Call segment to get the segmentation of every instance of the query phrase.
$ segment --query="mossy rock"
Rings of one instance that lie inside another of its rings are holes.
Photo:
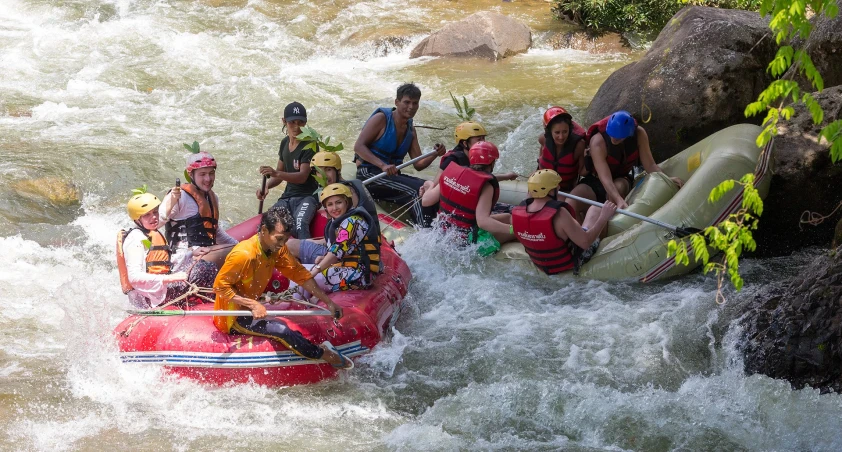
[[[78,206],[81,202],[82,198],[82,192],[76,185],[69,181],[55,177],[45,177],[42,178],[18,180],[11,184],[13,190],[21,196],[32,199],[41,199],[46,200],[55,206],[64,207]]]

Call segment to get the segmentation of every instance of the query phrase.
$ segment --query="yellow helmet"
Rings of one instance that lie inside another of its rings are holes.
[[[467,122],[464,122],[458,125],[455,130],[455,139],[457,143],[463,140],[467,140],[472,137],[483,136],[487,135],[487,133],[483,126],[479,123],[471,121]]]
[[[160,205],[161,201],[154,194],[148,193],[142,193],[131,197],[127,205],[127,211],[130,217],[133,221],[137,221],[139,218]]]
[[[341,170],[342,164],[341,159],[338,154],[334,152],[330,152],[320,151],[314,155],[311,161],[311,165],[318,166],[323,166],[332,167],[339,171]]]
[[[562,179],[556,171],[548,169],[542,169],[533,173],[529,178],[527,182],[528,191],[531,197],[535,198],[539,198],[547,196],[549,192],[557,188]]]
[[[319,201],[323,204],[326,199],[332,196],[343,195],[350,199],[352,198],[352,194],[349,188],[343,184],[338,183],[334,183],[329,185],[322,190],[319,197]]]

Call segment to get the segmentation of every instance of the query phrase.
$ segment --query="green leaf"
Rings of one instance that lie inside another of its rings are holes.
[[[714,203],[718,201],[724,194],[733,189],[736,182],[732,179],[721,182],[720,184],[713,188],[709,196],[708,200],[710,203]]]
[[[462,108],[460,104],[456,98],[452,93],[452,92],[448,91],[457,111],[457,116],[461,118],[462,118],[463,113]]]
[[[145,183],[142,187],[134,189],[131,190],[133,196],[134,195],[138,195],[142,194],[147,193],[148,188],[146,184]]]
[[[829,1],[825,7],[824,11],[824,15],[830,19],[834,19],[838,14],[839,10],[838,11],[838,7],[835,2],[831,1]]]
[[[842,159],[842,120],[836,120],[824,127],[820,133],[820,137],[828,141],[830,148],[831,159],[834,164]]]
[[[316,174],[314,174],[314,179],[318,182],[321,187],[326,187],[328,178],[326,173],[321,167],[313,165],[312,168],[315,170]]]
[[[183,175],[187,183],[192,183],[192,180],[189,174],[185,168]]]
[[[147,239],[145,239],[141,241],[141,242],[147,250],[151,248],[151,240]]]
[[[183,146],[190,152],[194,154],[196,154],[200,152],[200,146],[198,142],[199,141],[194,141],[191,145],[183,142]]]

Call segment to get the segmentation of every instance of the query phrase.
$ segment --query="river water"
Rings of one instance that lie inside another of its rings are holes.
[[[744,261],[747,287],[722,307],[714,303],[715,281],[700,274],[651,285],[546,278],[523,268],[442,248],[432,233],[417,233],[400,247],[415,276],[394,336],[360,361],[356,370],[332,382],[275,390],[250,385],[214,388],[168,378],[154,368],[121,365],[110,333],[126,309],[113,261],[114,231],[127,224],[124,207],[131,188],[147,184],[158,195],[173,183],[183,167],[183,143],[197,140],[220,161],[216,186],[226,224],[236,223],[256,212],[257,166],[274,163],[282,133],[279,117],[285,104],[296,99],[307,106],[312,127],[351,146],[364,120],[377,106],[390,104],[398,84],[414,80],[424,92],[417,123],[448,128],[420,132],[424,150],[441,141],[451,147],[456,115],[447,91],[466,96],[502,152],[500,169],[527,173],[533,168],[542,110],[552,103],[565,105],[579,118],[600,84],[612,71],[640,56],[551,49],[546,38],[564,27],[550,19],[548,3],[541,1],[337,1],[223,0],[188,1],[1,0],[0,17],[0,248],[6,257],[0,279],[0,450],[233,450],[631,450],[842,450],[842,397],[809,390],[791,391],[786,383],[759,376],[744,376],[736,346],[738,308],[764,285],[789,275],[813,257],[809,252],[786,258]],[[431,30],[479,10],[495,10],[521,19],[532,27],[536,43],[528,53],[498,62],[409,58],[410,49]]]

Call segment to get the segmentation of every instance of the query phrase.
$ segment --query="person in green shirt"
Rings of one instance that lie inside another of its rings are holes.
[[[310,224],[316,212],[320,206],[317,199],[314,195],[319,186],[311,171],[311,161],[315,153],[312,149],[304,149],[308,143],[296,139],[307,122],[307,115],[305,107],[301,103],[293,102],[285,107],[282,120],[287,135],[282,141],[280,145],[277,167],[261,166],[258,171],[265,177],[269,177],[266,186],[266,191],[257,189],[257,199],[264,200],[269,190],[282,182],[286,182],[286,187],[282,195],[274,205],[284,207],[293,215],[295,223],[293,233],[295,238],[302,239],[310,238]]]

